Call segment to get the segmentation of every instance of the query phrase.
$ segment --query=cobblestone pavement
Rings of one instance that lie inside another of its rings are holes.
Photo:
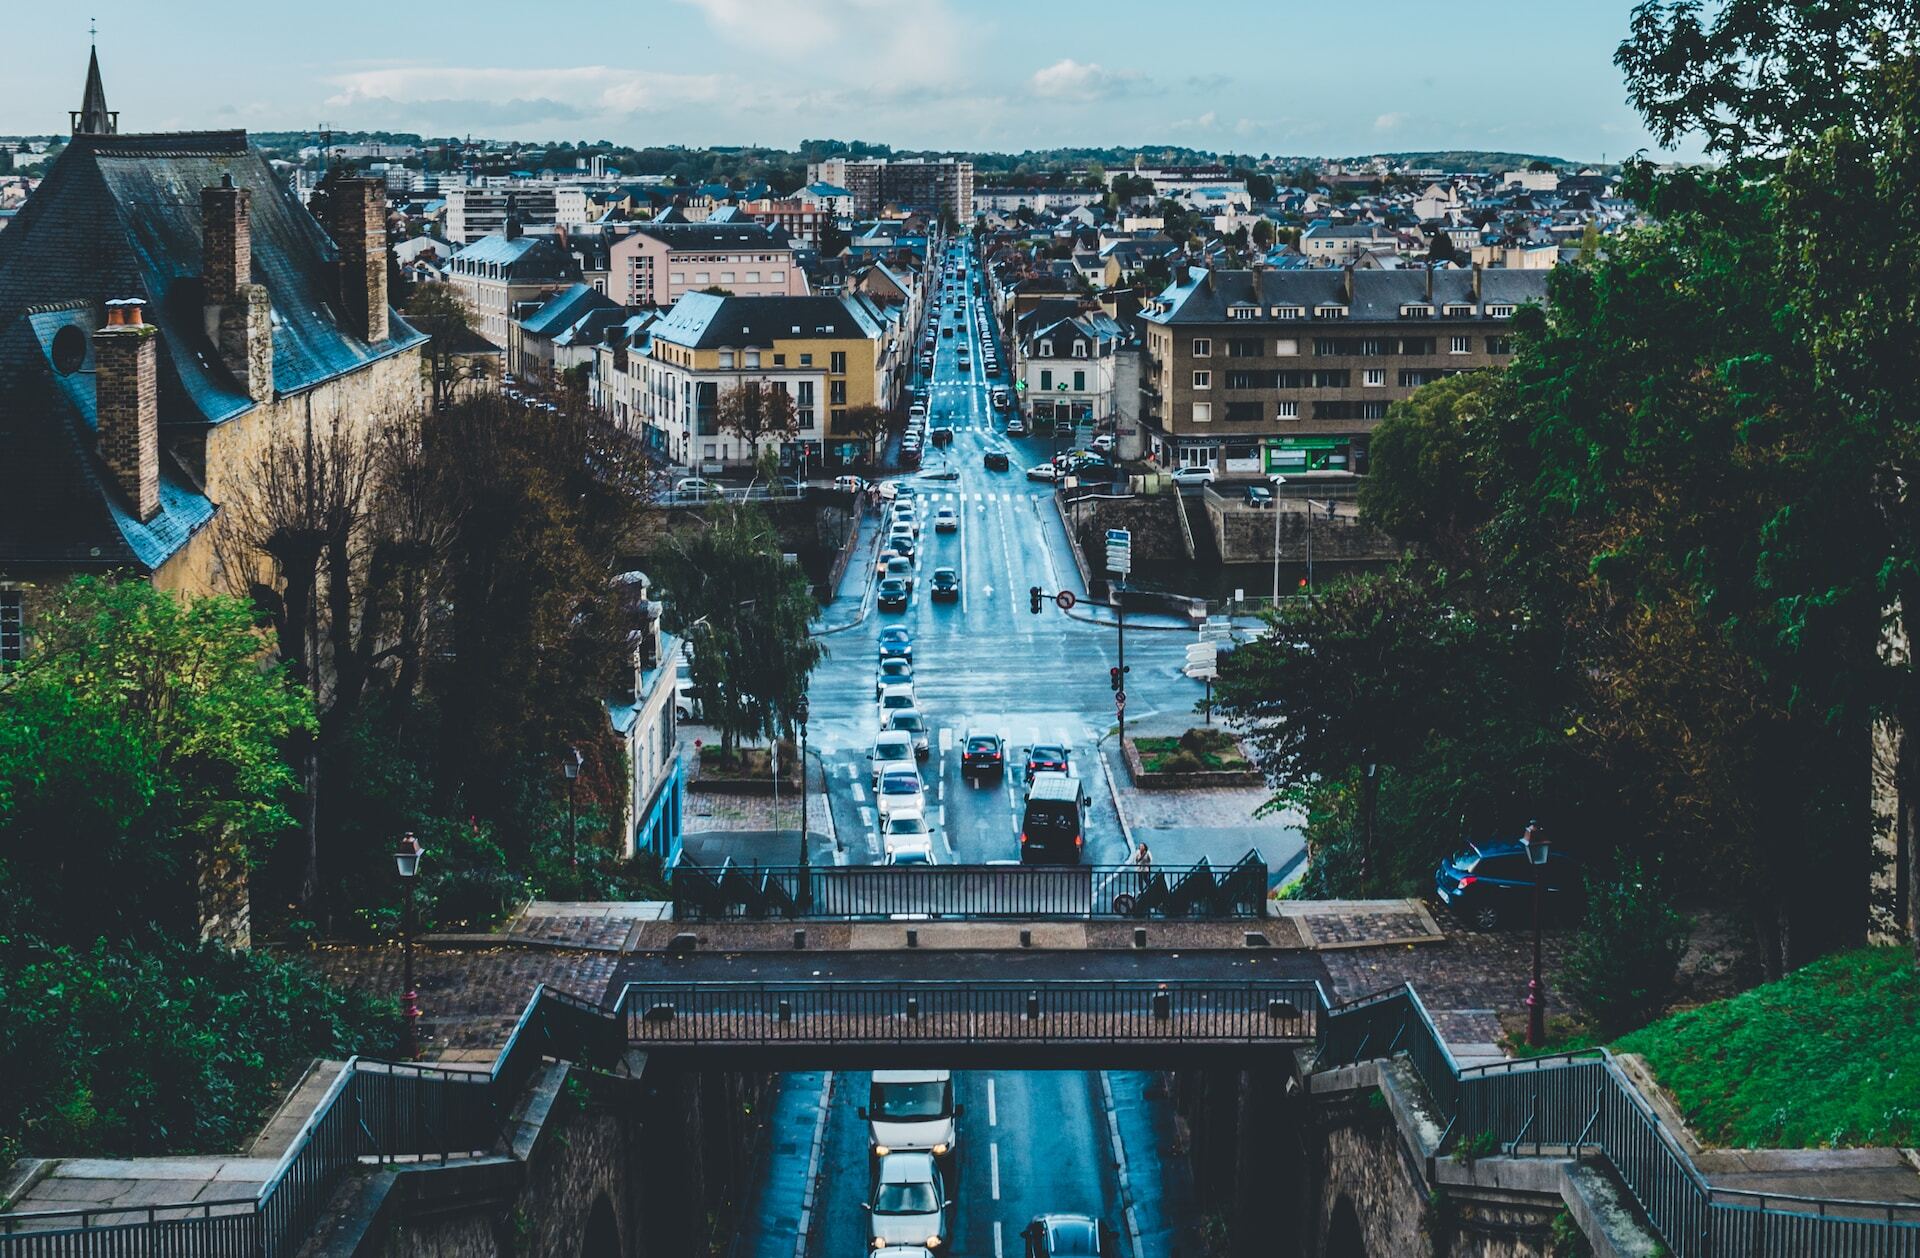
[[[1287,901],[1276,906],[1280,915],[1297,919],[1305,943],[1309,946],[1331,948],[1385,945],[1434,941],[1443,935],[1429,912],[1417,900],[1398,901]]]
[[[540,982],[581,997],[604,1001],[618,958],[614,954],[522,948],[415,949],[415,977],[421,1011],[422,1056],[441,1060],[452,1054],[472,1060],[475,1050],[498,1050]],[[316,949],[310,959],[338,985],[396,998],[402,990],[403,956],[400,947],[340,947]]]
[[[740,795],[688,790],[683,822],[685,831],[692,833],[727,830],[763,830],[798,829],[799,817],[798,802],[791,793],[783,794],[777,804],[770,795]],[[808,797],[808,824],[815,833],[830,834],[832,825],[830,802],[819,778],[816,766],[813,788]]]

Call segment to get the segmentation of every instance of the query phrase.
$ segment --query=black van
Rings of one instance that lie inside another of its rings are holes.
[[[1084,823],[1086,799],[1079,780],[1064,773],[1035,774],[1028,789],[1020,834],[1020,856],[1023,864],[1079,864],[1085,847]]]

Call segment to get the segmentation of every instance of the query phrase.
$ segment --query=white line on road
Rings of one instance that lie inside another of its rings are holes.
[[[990,1175],[990,1195],[993,1200],[998,1200],[1000,1195],[999,1161],[997,1143],[989,1143],[989,1149],[990,1163],[989,1167]]]
[[[994,1258],[1004,1258],[1002,1224],[1000,1220],[994,1220],[993,1225],[993,1236]]]
[[[873,822],[873,810],[869,807],[865,806],[861,806],[858,810],[862,825],[871,829]]]
[[[995,1081],[990,1077],[986,1080],[987,1108],[987,1115],[989,1126],[997,1126],[997,1115]]]
[[[853,797],[856,803],[863,803],[867,797],[865,785],[856,778],[853,783],[852,788]],[[863,815],[867,810],[863,808],[862,811]]]

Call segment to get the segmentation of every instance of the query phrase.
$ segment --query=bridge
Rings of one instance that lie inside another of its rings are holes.
[[[976,1045],[1057,1050],[1062,1064],[1126,1046],[1199,1054],[1218,1047],[1261,1054],[1278,1068],[1294,1069],[1294,1049],[1309,1052],[1308,1075],[1401,1057],[1418,1078],[1443,1129],[1436,1157],[1468,1137],[1489,1137],[1508,1156],[1574,1157],[1605,1168],[1677,1258],[1920,1258],[1920,1208],[1910,1203],[1845,1201],[1725,1190],[1709,1184],[1604,1049],[1461,1069],[1410,987],[1336,1005],[1318,982],[1283,979],[1208,984],[1196,981],[863,982],[833,977],[820,984],[658,980],[628,984],[611,1009],[539,988],[490,1071],[462,1071],[362,1060],[350,1061],[257,1196],[168,1206],[0,1215],[0,1258],[101,1258],[134,1253],[162,1258],[284,1258],[302,1247],[337,1190],[371,1163],[493,1156],[510,1146],[504,1121],[534,1072],[548,1058],[619,1071],[628,1050],[681,1055],[697,1068],[716,1053],[841,1051],[844,1059],[899,1061],[903,1051],[950,1063]]]

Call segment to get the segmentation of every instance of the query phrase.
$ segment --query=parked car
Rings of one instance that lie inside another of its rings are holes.
[[[1259,509],[1272,508],[1274,500],[1272,490],[1266,486],[1250,485],[1244,489],[1244,502],[1249,507]]]
[[[1043,463],[1029,468],[1026,473],[1026,478],[1031,481],[1037,481],[1052,483],[1059,479],[1060,472],[1052,463]]]
[[[1007,452],[996,450],[988,450],[983,457],[985,470],[1005,471],[1010,469],[1010,460]]]
[[[913,655],[912,635],[905,627],[896,625],[881,630],[877,640],[879,658],[884,661],[889,658],[904,658],[910,661]]]
[[[1004,773],[1004,740],[997,734],[973,731],[967,731],[962,746],[962,778],[973,777],[977,778],[992,774]]]
[[[1183,488],[1204,486],[1212,483],[1215,478],[1213,469],[1205,467],[1181,467],[1170,472],[1170,478],[1176,486]]]
[[[1114,449],[1116,442],[1114,435],[1110,433],[1103,433],[1094,437],[1090,444],[1093,450],[1103,453],[1109,453]]]
[[[1006,432],[1012,436],[1018,436],[1025,435],[1028,430],[1028,426],[1024,418],[1016,412],[1008,417],[1006,424]]]
[[[897,815],[910,815],[925,816],[925,797],[917,770],[913,771],[890,770],[881,776],[876,798],[879,815],[882,821]]]
[[[886,729],[907,732],[912,739],[916,758],[923,761],[929,757],[929,734],[927,722],[916,707],[894,710],[886,719]]]
[[[936,510],[934,517],[934,525],[936,532],[956,532],[959,526],[959,518],[955,508],[943,506]]]
[[[674,491],[677,496],[699,500],[722,497],[721,487],[701,477],[684,477],[675,482]]]
[[[929,1152],[896,1152],[878,1160],[874,1175],[872,1200],[864,1205],[869,1217],[872,1248],[881,1249],[890,1245],[923,1245],[930,1249],[946,1249],[949,1239],[947,1221],[948,1202],[943,1178],[934,1158]]]
[[[1524,844],[1514,840],[1490,840],[1474,843],[1440,863],[1435,874],[1435,890],[1440,900],[1480,929],[1493,930],[1504,922],[1528,920],[1536,873]],[[1580,863],[1557,848],[1551,848],[1545,868],[1543,914],[1550,917],[1576,911],[1582,888]]]
[[[952,601],[958,599],[960,592],[960,583],[956,570],[950,567],[941,567],[934,570],[930,583],[930,598],[935,601]]]
[[[880,582],[877,593],[877,605],[881,611],[903,611],[909,606],[910,592],[905,582],[896,577],[887,577]]]
[[[1118,1234],[1089,1216],[1074,1214],[1047,1214],[1037,1216],[1019,1233],[1025,1241],[1025,1258],[1109,1258],[1118,1252]]]

